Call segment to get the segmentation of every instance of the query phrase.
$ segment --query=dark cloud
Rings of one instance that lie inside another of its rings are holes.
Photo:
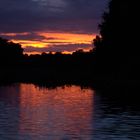
[[[70,52],[74,51],[78,49],[88,49],[92,46],[89,44],[67,44],[65,45],[51,45],[47,47],[41,48],[37,48],[29,46],[29,47],[24,48],[24,51],[27,52],[52,52],[50,51],[55,52],[61,52],[66,51]]]
[[[20,40],[25,40],[36,41],[40,41],[45,39],[49,40],[56,39],[54,38],[47,38],[43,36],[39,35],[36,33],[29,33],[25,34],[27,33],[23,34],[18,34],[18,33],[14,35],[13,36],[4,34],[0,36],[2,36],[4,38],[11,40],[11,39]]]
[[[59,38],[53,37],[46,37],[42,35],[40,35],[37,33],[16,33],[13,35],[4,33],[0,33],[0,36],[7,39],[12,40],[12,39],[16,40],[20,40],[33,41],[42,41],[40,42],[44,43],[42,42],[47,43],[48,40],[50,44],[51,43],[64,43],[62,41],[58,42],[57,40],[57,42],[55,41],[51,42],[50,40],[53,40],[62,39],[58,37]]]
[[[62,32],[69,31],[67,32],[90,33],[96,33],[97,31],[97,24],[98,24],[100,20],[101,14],[103,11],[108,0],[45,0],[1,0],[0,3],[0,15],[1,19],[0,24],[0,32],[26,32],[47,31],[57,31]]]

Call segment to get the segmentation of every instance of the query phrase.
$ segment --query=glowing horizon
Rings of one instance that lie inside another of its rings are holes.
[[[24,53],[31,54],[39,54],[43,52],[64,52],[62,53],[68,54],[73,52],[79,49],[83,49],[85,51],[89,51],[92,47],[92,41],[95,37],[95,35],[89,34],[68,33],[54,32],[37,32],[33,34],[37,37],[30,39],[28,36],[30,35],[31,37],[32,34],[27,32],[23,32],[25,33],[2,33],[1,35],[9,36],[13,42],[18,43],[20,43],[24,49]],[[24,37],[24,39],[22,39],[23,35]],[[42,37],[41,39],[38,37]],[[17,40],[16,38],[17,36]],[[19,36],[19,40],[18,38]],[[21,37],[21,40],[20,38]]]
[[[99,32],[98,25],[101,22],[102,14],[106,7],[107,1],[97,0],[75,0],[77,1],[71,0],[30,0],[22,1],[16,0],[12,1],[6,0],[2,0],[0,3],[1,12],[0,32],[0,36],[9,40],[11,40],[16,43],[20,43],[23,47],[25,52],[32,53],[36,53],[47,52],[51,51],[52,52],[72,52],[78,49],[82,49],[86,51],[93,48],[92,43],[95,36]]]

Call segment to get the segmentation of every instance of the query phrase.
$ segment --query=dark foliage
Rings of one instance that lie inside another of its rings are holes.
[[[22,49],[20,44],[14,43],[11,41],[5,40],[7,39],[0,38],[0,65],[3,66],[16,65],[20,63],[23,56],[23,49]]]
[[[98,72],[100,69],[100,74],[104,74],[111,75],[122,78],[122,77],[127,78],[135,78],[138,76],[139,70],[139,64],[140,66],[139,57],[140,57],[139,52],[138,30],[139,25],[137,23],[139,17],[139,13],[134,9],[138,8],[135,6],[138,4],[128,1],[130,0],[111,0],[108,11],[103,14],[102,21],[100,25],[99,26],[100,32],[100,36],[97,36],[95,40],[94,39],[94,44],[96,47],[95,56],[96,54],[96,67]]]
[[[139,76],[140,55],[139,54],[139,40],[137,35],[139,26],[137,24],[139,12],[138,14],[134,9],[138,5],[126,0],[111,0],[108,11],[103,14],[102,22],[99,26],[100,31],[100,35],[94,39],[94,44],[96,47],[94,51],[86,52],[82,50],[78,50],[71,55],[66,55],[59,52],[54,54],[50,52],[49,54],[43,53],[40,55],[23,55],[23,50],[20,45],[9,41],[5,39],[0,38],[0,64],[2,67],[0,70],[0,80],[3,81],[9,79],[16,81],[40,82],[43,81],[55,81],[59,82],[66,83],[66,81],[72,81],[76,82],[83,81],[96,81],[96,85],[101,85],[101,80],[103,85],[103,86],[121,83],[121,84],[126,83],[133,84],[138,83],[140,77]]]
[[[84,79],[84,80],[91,79],[93,71],[93,53],[91,52],[85,52],[82,50],[78,50],[76,51],[72,54],[63,54],[60,52],[56,52],[55,54],[51,53],[43,53],[40,55],[31,55],[29,56],[25,54],[23,54],[23,49],[22,49],[20,44],[17,44],[9,41],[5,39],[0,38],[0,63],[1,67],[0,72],[0,81],[28,81],[35,82],[49,80],[49,81],[54,80],[62,81],[71,80],[75,81],[79,80]]]

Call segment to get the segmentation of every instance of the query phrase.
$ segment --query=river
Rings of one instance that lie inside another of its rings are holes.
[[[122,98],[119,96],[113,96],[117,93],[112,91],[112,95],[110,94],[104,94],[108,91],[93,90],[95,89],[88,87],[83,87],[75,85],[68,85],[52,87],[47,87],[39,86],[32,84],[19,83],[0,87],[0,140],[140,140],[140,111],[136,101],[129,99],[128,101],[127,96]]]

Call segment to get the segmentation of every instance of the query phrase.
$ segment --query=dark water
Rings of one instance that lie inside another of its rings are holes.
[[[71,85],[73,86],[68,86],[58,87],[53,89],[49,88],[41,88],[36,86],[32,84],[16,84],[9,86],[1,86],[0,89],[0,140],[140,140],[140,112],[138,103],[140,102],[137,99],[128,97],[127,95],[123,96],[124,95],[116,95],[116,89],[109,91],[96,91],[90,88],[82,88],[79,86]],[[126,93],[128,91],[122,91]]]

